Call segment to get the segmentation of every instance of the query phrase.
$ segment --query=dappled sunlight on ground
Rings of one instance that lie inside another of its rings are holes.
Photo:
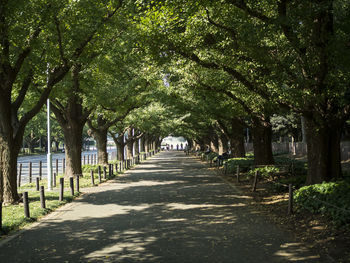
[[[26,256],[33,262],[52,259],[56,262],[167,262],[209,262],[240,262],[320,262],[317,256],[306,251],[302,245],[293,243],[293,239],[287,234],[268,224],[266,220],[249,208],[248,203],[250,197],[242,195],[234,188],[230,187],[199,163],[179,152],[167,152],[160,155],[99,188],[96,192],[84,196],[62,212],[44,223],[37,229],[33,229],[24,233],[22,238],[17,239],[6,247],[6,258],[11,262],[22,262],[18,259]],[[20,245],[24,249],[17,249]],[[35,249],[35,254],[30,252]]]
[[[300,243],[286,243],[281,245],[281,249],[275,252],[275,255],[282,257],[289,261],[302,261],[309,260],[313,259],[316,260],[320,258],[318,255],[308,255],[300,256],[307,252],[307,248],[304,247],[306,246]]]

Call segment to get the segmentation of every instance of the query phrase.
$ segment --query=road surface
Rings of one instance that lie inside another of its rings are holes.
[[[252,210],[247,204],[248,197],[241,194],[237,189],[227,184],[197,160],[186,156],[181,152],[162,152],[133,169],[123,176],[93,189],[79,199],[55,212],[36,226],[0,243],[0,262],[7,262],[135,262],[187,262],[210,263],[233,262],[241,263],[250,262],[327,262],[312,251],[308,251],[303,245],[296,242],[290,234],[283,231]]]

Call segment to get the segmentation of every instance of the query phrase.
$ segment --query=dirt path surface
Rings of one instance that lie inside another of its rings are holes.
[[[247,206],[247,197],[215,175],[196,159],[186,156],[181,152],[162,152],[115,180],[95,188],[88,194],[55,212],[32,228],[0,243],[0,262],[87,262],[197,262],[201,263],[228,262],[329,262],[294,241],[291,235],[272,225]]]

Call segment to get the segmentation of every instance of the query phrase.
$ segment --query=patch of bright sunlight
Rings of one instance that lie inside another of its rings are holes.
[[[276,251],[274,255],[282,257],[289,261],[304,261],[312,259],[319,259],[319,255],[310,255],[310,254],[306,248],[300,243],[286,243],[281,245],[281,249],[277,251]]]

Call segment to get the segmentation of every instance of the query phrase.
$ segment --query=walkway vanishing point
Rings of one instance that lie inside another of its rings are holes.
[[[183,152],[162,152],[116,179],[94,188],[72,203],[61,208],[30,228],[0,242],[0,262],[8,263],[23,262],[149,262],[209,263],[234,262],[240,263],[254,262],[327,262],[301,244],[296,243],[290,235],[270,223],[260,215],[254,212],[247,204],[246,198],[233,186],[229,185],[194,158],[185,156]]]

